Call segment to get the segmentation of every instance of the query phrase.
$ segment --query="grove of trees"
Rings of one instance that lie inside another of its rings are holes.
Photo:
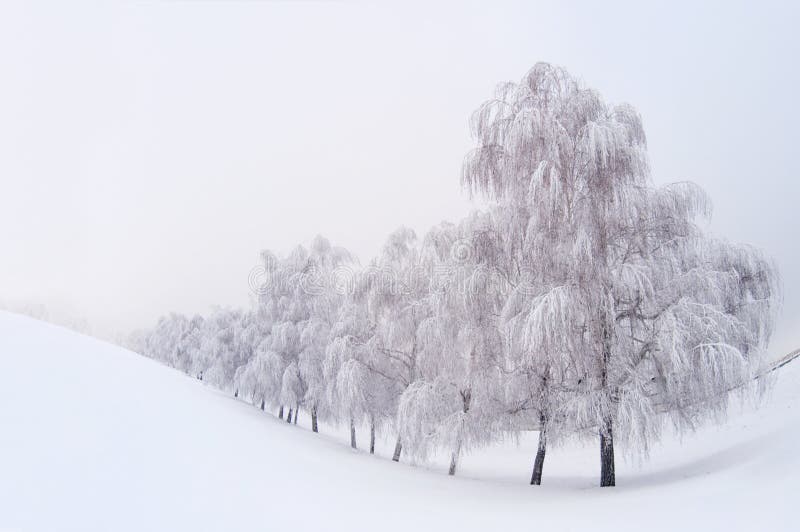
[[[753,380],[762,370],[780,296],[778,277],[772,262],[756,249],[713,237],[703,228],[712,208],[702,189],[688,182],[655,187],[649,173],[645,134],[638,113],[628,105],[612,106],[561,68],[539,62],[519,83],[502,83],[471,117],[475,146],[463,161],[463,188],[486,202],[484,209],[454,223],[442,223],[421,237],[404,227],[389,235],[380,253],[363,267],[350,253],[320,237],[282,257],[263,251],[257,298],[249,310],[217,309],[206,316],[165,315],[151,330],[136,332],[131,347],[296,424],[302,411],[314,433],[321,420],[349,425],[352,447],[357,447],[356,427],[369,427],[371,453],[378,433],[392,434],[396,462],[405,452],[422,461],[437,449],[450,454],[449,474],[455,474],[464,452],[528,430],[538,430],[539,442],[533,461],[532,484],[541,484],[547,448],[569,439],[593,440],[600,450],[600,486],[615,485],[615,448],[643,458],[668,425],[683,433],[705,422],[724,420],[733,396],[752,397],[760,391]]]

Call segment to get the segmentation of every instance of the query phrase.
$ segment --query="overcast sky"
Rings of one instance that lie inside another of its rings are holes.
[[[786,297],[775,350],[800,346],[800,289],[798,112],[798,10],[789,4],[664,2],[660,7],[602,2],[539,2],[377,6],[363,2],[266,2],[176,1],[104,3],[1,3],[0,22],[0,300],[37,301],[85,316],[100,334],[150,325],[161,313],[206,311],[211,304],[244,305],[248,300],[247,278],[263,247],[283,253],[321,233],[368,260],[391,230],[404,223],[421,233],[440,220],[462,217],[471,206],[459,188],[459,168],[470,143],[467,118],[500,81],[519,80],[537,60],[566,66],[613,102],[629,102],[641,111],[648,137],[654,178],[658,183],[689,179],[703,185],[715,202],[714,233],[764,248],[780,265]]]

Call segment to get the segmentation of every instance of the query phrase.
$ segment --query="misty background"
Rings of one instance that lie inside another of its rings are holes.
[[[0,304],[37,303],[58,313],[85,318],[96,335],[108,336],[151,325],[166,312],[206,312],[212,304],[247,305],[249,296],[248,277],[264,247],[282,254],[320,233],[355,252],[365,264],[393,229],[406,224],[421,234],[443,219],[456,220],[475,206],[459,186],[461,161],[471,145],[467,119],[500,81],[519,80],[538,60],[563,65],[614,103],[629,102],[643,115],[655,183],[692,179],[706,189],[716,206],[710,229],[719,236],[761,247],[778,262],[786,298],[774,345],[776,356],[800,345],[800,252],[798,241],[798,83],[796,26],[800,9],[790,3],[685,3],[503,2],[376,5],[364,2],[270,2],[175,1],[102,3],[2,3],[0,13]]]

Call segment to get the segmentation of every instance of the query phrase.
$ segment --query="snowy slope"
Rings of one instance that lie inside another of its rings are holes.
[[[303,426],[290,426],[249,405],[208,388],[200,382],[117,347],[18,315],[0,314],[0,530],[40,531],[315,530],[584,530],[669,530],[677,528],[717,530],[796,529],[794,500],[800,468],[800,362],[783,367],[770,402],[758,412],[746,412],[724,427],[705,430],[684,442],[669,441],[654,450],[652,460],[640,467],[619,460],[616,489],[596,489],[598,463],[596,447],[558,449],[548,453],[543,487],[527,486],[536,436],[466,456],[460,477],[447,478],[442,464],[419,468],[386,460],[391,445],[385,441],[378,457],[350,450],[339,435],[314,435]]]

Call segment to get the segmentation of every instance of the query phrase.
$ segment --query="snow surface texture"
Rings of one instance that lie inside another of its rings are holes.
[[[794,499],[800,474],[800,361],[783,367],[769,402],[757,412],[746,411],[725,426],[706,429],[682,442],[671,439],[653,449],[651,461],[639,466],[617,460],[617,488],[598,488],[598,446],[548,449],[542,487],[528,486],[537,434],[465,456],[458,477],[447,477],[445,457],[426,468],[390,462],[393,441],[379,441],[378,457],[347,447],[347,428],[322,427],[323,435],[309,432],[307,413],[301,412],[299,426],[289,425],[268,413],[216,391],[187,376],[118,347],[22,316],[0,312],[0,495],[0,531],[130,531],[445,530],[588,530],[796,530]],[[368,434],[360,430],[361,444]]]

